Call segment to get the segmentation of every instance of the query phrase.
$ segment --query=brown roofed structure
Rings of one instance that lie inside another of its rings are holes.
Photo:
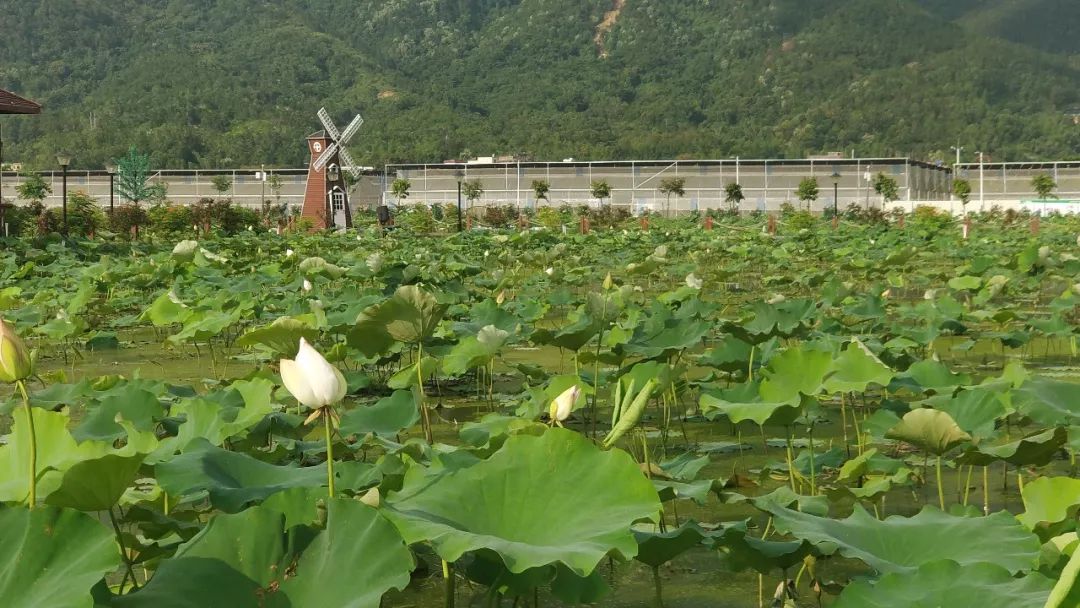
[[[41,106],[34,102],[26,99],[7,91],[0,89],[0,114],[39,114],[41,110]]]

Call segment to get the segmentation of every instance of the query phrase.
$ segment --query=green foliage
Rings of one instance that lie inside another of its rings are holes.
[[[166,235],[175,235],[179,233],[189,233],[193,230],[194,220],[192,214],[192,206],[186,205],[172,205],[164,203],[159,203],[150,207],[147,212],[148,221],[155,233]]]
[[[590,186],[590,192],[593,197],[599,200],[602,205],[604,200],[610,197],[611,191],[611,185],[605,180],[598,180],[592,182]]]
[[[19,197],[32,203],[41,203],[52,191],[51,186],[37,173],[30,173],[22,175],[23,181],[17,186],[16,191]]]
[[[952,191],[962,203],[962,206],[966,208],[966,206],[969,202],[972,191],[971,183],[967,180],[962,178],[954,178]]]
[[[729,204],[732,209],[737,209],[739,205],[745,198],[741,185],[735,182],[730,182],[724,187],[725,195],[725,201]]]
[[[1053,191],[1057,188],[1057,184],[1049,174],[1041,173],[1032,178],[1031,183],[1032,188],[1040,200],[1044,200],[1050,198],[1057,198],[1053,195]]]
[[[427,234],[435,231],[436,226],[434,216],[429,206],[421,204],[417,204],[401,209],[395,218],[395,224],[401,228],[419,234]]]
[[[813,177],[802,178],[799,184],[796,194],[799,200],[807,205],[808,210],[812,203],[817,200],[819,193],[819,187],[817,179]]]
[[[219,195],[223,196],[231,190],[233,185],[232,179],[228,176],[223,174],[213,175],[211,179],[212,184],[215,190]]]
[[[549,0],[540,5],[511,0],[423,4],[364,0],[267,7],[253,0],[218,1],[162,13],[152,4],[123,0],[112,5],[77,3],[62,15],[32,4],[13,7],[4,16],[10,33],[0,40],[0,59],[8,83],[49,103],[41,120],[20,121],[5,138],[15,156],[36,166],[52,165],[55,149],[79,149],[78,162],[95,169],[132,144],[153,152],[155,162],[168,167],[226,168],[243,164],[300,166],[306,159],[303,137],[319,126],[311,110],[324,102],[340,122],[359,109],[368,120],[352,151],[374,163],[455,159],[466,149],[527,153],[538,159],[581,158],[769,157],[792,157],[855,146],[863,156],[893,156],[899,149],[921,158],[940,148],[942,133],[959,133],[1010,159],[1075,156],[1077,133],[1063,112],[1077,105],[1080,76],[1070,64],[1080,9],[1062,0],[1032,9],[1031,2],[985,2],[957,11],[936,0],[854,3],[780,1],[766,9],[745,0],[687,3],[642,0],[626,3],[598,52],[597,27],[612,4],[606,1]],[[964,108],[964,114],[937,112],[941,106]],[[160,26],[147,31],[137,26],[157,18]],[[88,120],[87,99],[95,100],[94,119]]]
[[[411,186],[411,182],[407,179],[403,178],[397,178],[392,182],[391,189],[392,194],[400,200],[408,197]]]
[[[539,224],[551,230],[557,229],[564,223],[565,219],[557,209],[549,206],[543,206],[538,208],[536,215],[536,219]]]
[[[873,179],[872,183],[874,190],[883,200],[886,204],[896,200],[899,195],[899,187],[896,179],[883,173],[878,173]]]
[[[462,193],[465,198],[473,204],[480,199],[485,190],[480,179],[474,179],[462,183]]]
[[[543,200],[548,201],[548,193],[550,189],[550,182],[546,180],[533,180],[531,186],[537,200]]]
[[[160,184],[149,184],[151,170],[149,153],[140,153],[135,146],[131,146],[126,155],[116,160],[118,171],[116,182],[116,191],[124,199],[136,205],[141,202],[164,197],[164,186]]]
[[[134,204],[116,206],[113,213],[109,219],[109,226],[111,231],[117,233],[124,238],[128,238],[133,235],[133,230],[142,228],[148,225],[150,221],[150,217],[145,209]]]

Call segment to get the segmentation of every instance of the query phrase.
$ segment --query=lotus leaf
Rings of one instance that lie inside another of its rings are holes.
[[[948,559],[964,565],[986,562],[995,564],[1013,573],[1030,570],[1037,563],[1040,547],[1039,539],[1027,530],[1009,513],[1002,511],[983,517],[963,517],[950,515],[928,505],[913,517],[892,516],[880,521],[856,503],[851,517],[840,520],[834,520],[766,504],[757,504],[773,515],[777,529],[810,542],[826,553],[838,552],[843,556],[860,560],[881,573],[911,573],[927,562]]]
[[[120,553],[112,532],[89,515],[76,511],[54,507],[46,507],[29,510],[20,507],[0,508],[0,597],[5,608],[92,608],[95,604],[89,590],[120,564]]]
[[[603,557],[612,551],[629,559],[638,550],[629,525],[643,518],[656,521],[661,506],[655,490],[626,452],[602,451],[576,432],[555,428],[539,436],[513,435],[492,457],[469,467],[431,478],[414,469],[407,474],[402,489],[387,496],[387,513],[409,543],[430,542],[441,557],[452,562],[468,551],[488,548],[498,553],[512,573],[519,573],[532,568],[561,562],[580,576],[588,576]]]
[[[1036,572],[1020,578],[1013,577],[1009,571],[995,564],[977,563],[962,565],[946,559],[923,564],[914,573],[889,573],[874,582],[857,581],[845,589],[833,606],[835,608],[895,608],[901,606],[909,608],[1043,608],[1054,581]]]

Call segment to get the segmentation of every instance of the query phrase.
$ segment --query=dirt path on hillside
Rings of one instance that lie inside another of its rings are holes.
[[[608,33],[613,28],[626,4],[626,0],[613,0],[612,5],[612,9],[606,12],[601,22],[597,25],[594,40],[597,50],[599,58],[607,58],[608,52],[605,46],[605,38]]]

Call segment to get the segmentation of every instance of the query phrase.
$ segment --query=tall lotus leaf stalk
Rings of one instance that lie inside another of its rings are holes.
[[[303,424],[308,424],[322,417],[324,421],[324,430],[327,452],[326,458],[329,497],[333,498],[335,494],[332,439],[338,418],[333,406],[343,399],[347,391],[347,384],[341,372],[327,361],[320,353],[301,338],[297,355],[295,360],[285,359],[280,360],[280,369],[283,382],[286,388],[299,402],[313,410]]]
[[[416,373],[417,373],[417,386],[420,398],[420,408],[422,416],[422,423],[425,439],[429,445],[433,444],[433,433],[431,425],[430,416],[426,402],[426,398],[423,387],[423,375],[422,371],[423,355],[422,343],[418,341],[417,348]]]
[[[15,384],[22,398],[24,411],[27,417],[30,449],[29,459],[28,482],[29,491],[27,500],[29,508],[33,509],[36,505],[37,441],[33,414],[24,381],[33,375],[33,357],[22,340],[8,323],[0,317],[0,382]]]

